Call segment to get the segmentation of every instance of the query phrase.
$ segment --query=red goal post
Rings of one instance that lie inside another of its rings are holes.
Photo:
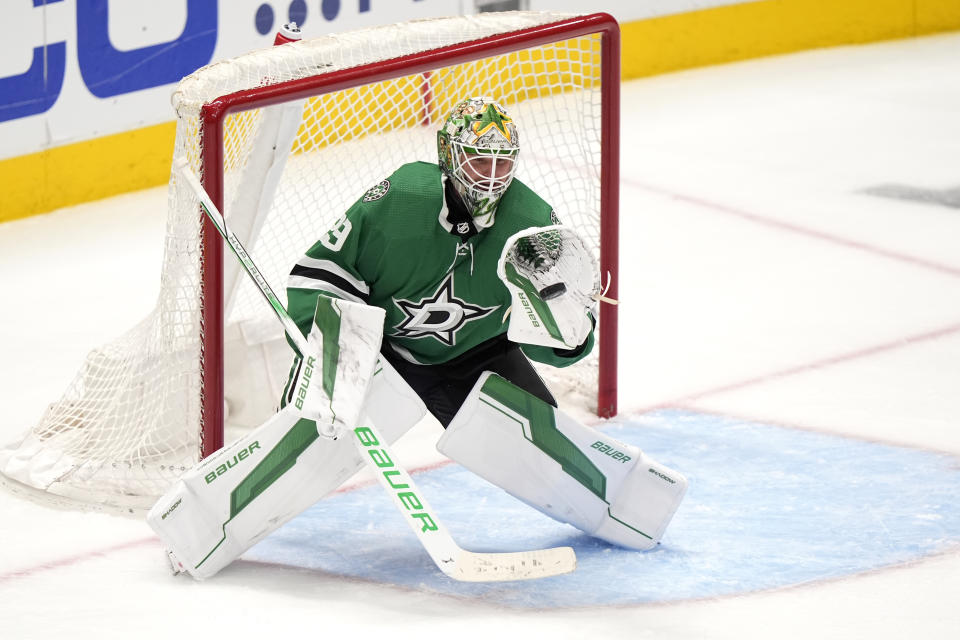
[[[303,99],[414,74],[428,74],[439,67],[447,67],[592,34],[600,34],[601,132],[601,185],[599,259],[608,297],[616,299],[618,294],[619,121],[620,45],[619,25],[612,16],[602,12],[570,18],[478,39],[260,87],[242,90],[219,97],[201,107],[202,182],[209,195],[222,211],[224,206],[224,138],[226,117],[235,113]],[[224,404],[224,328],[223,242],[208,219],[203,223],[203,334],[202,457],[207,456],[223,446]],[[617,308],[612,305],[603,305],[598,318],[598,343],[597,415],[611,418],[617,411]],[[425,103],[430,101],[429,93],[424,92]]]

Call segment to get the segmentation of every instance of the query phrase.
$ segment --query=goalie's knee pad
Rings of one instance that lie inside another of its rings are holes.
[[[573,525],[589,534],[619,545],[636,549],[649,549],[658,543],[685,494],[687,481],[681,474],[649,458],[637,447],[625,444],[580,424],[565,414],[498,376],[487,372],[482,376],[436,446],[440,452],[547,515]]]

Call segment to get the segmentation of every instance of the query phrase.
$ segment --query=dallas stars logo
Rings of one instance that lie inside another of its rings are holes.
[[[364,194],[363,199],[364,202],[369,202],[378,200],[384,196],[385,196],[391,186],[389,180],[384,180],[379,183],[370,189]]]
[[[472,124],[472,131],[480,138],[492,129],[497,129],[507,141],[512,142],[511,135],[506,126],[508,124],[512,124],[512,119],[505,114],[497,110],[493,104],[489,104],[478,119]]]
[[[396,328],[398,337],[415,338],[432,337],[449,346],[456,344],[456,334],[467,322],[481,318],[492,312],[496,307],[485,308],[467,303],[455,296],[453,288],[453,276],[451,272],[433,295],[418,302],[403,300],[393,300],[406,316]]]

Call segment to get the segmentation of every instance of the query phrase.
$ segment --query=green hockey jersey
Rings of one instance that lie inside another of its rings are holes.
[[[469,224],[450,215],[444,195],[444,177],[437,165],[423,162],[408,163],[365,193],[328,232],[323,235],[294,266],[288,281],[288,310],[305,336],[310,329],[318,295],[324,294],[380,307],[386,311],[384,337],[403,358],[419,364],[445,363],[507,330],[505,315],[512,301],[509,292],[498,276],[496,266],[508,237],[520,230],[557,223],[551,206],[516,178],[500,200],[494,226],[474,234]],[[541,346],[520,345],[529,358],[559,367],[576,362],[590,352],[594,338],[591,332],[585,348],[572,355]]]

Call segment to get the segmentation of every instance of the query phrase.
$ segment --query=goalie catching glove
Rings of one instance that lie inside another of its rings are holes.
[[[587,339],[593,327],[593,310],[600,292],[598,268],[594,257],[581,238],[570,228],[560,225],[525,229],[507,239],[498,264],[498,275],[511,293],[512,303],[507,336],[513,342],[538,345],[568,350],[577,348]]]

